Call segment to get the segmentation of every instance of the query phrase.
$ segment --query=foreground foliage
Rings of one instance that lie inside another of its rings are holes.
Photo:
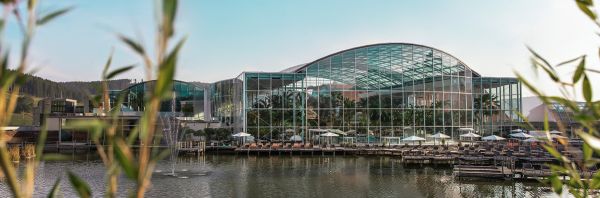
[[[522,82],[524,86],[541,99],[548,108],[552,109],[553,104],[557,103],[566,107],[573,112],[573,117],[577,123],[582,126],[572,131],[583,140],[582,150],[583,156],[572,155],[570,156],[564,155],[555,148],[559,145],[565,147],[569,147],[569,142],[561,139],[557,142],[547,141],[543,147],[561,163],[558,165],[549,165],[552,171],[552,176],[545,182],[551,185],[554,192],[558,194],[563,194],[563,189],[567,189],[569,193],[576,197],[588,197],[593,192],[600,189],[600,171],[590,176],[588,169],[597,167],[599,160],[597,157],[600,153],[600,135],[598,132],[597,124],[600,119],[600,100],[593,100],[592,78],[591,77],[594,73],[599,74],[600,70],[588,64],[588,56],[584,55],[556,64],[552,64],[534,51],[530,49],[532,56],[531,60],[533,69],[550,78],[554,83],[556,88],[560,91],[561,95],[557,96],[549,95],[536,87],[527,79],[517,72],[516,76]],[[600,27],[597,13],[594,9],[594,4],[593,0],[574,0],[579,9],[591,19]],[[569,79],[564,79],[560,77],[559,67],[572,67],[573,74]],[[544,129],[550,138],[548,119],[546,114],[544,125]],[[584,102],[583,108],[579,106],[577,98],[578,95],[583,96]],[[561,131],[566,131],[565,124],[558,122],[558,126]],[[560,178],[566,178],[564,181]],[[522,117],[527,122],[527,119]]]
[[[117,133],[118,125],[119,108],[111,108],[108,95],[108,82],[116,76],[132,69],[133,65],[110,70],[112,55],[107,59],[102,76],[102,94],[90,97],[98,106],[102,106],[104,117],[91,121],[67,123],[71,129],[88,131],[106,168],[107,176],[107,197],[117,197],[118,179],[122,173],[136,184],[135,188],[130,190],[129,196],[143,197],[149,187],[154,167],[158,161],[168,155],[168,150],[157,150],[154,146],[160,142],[160,136],[155,136],[157,116],[161,101],[169,98],[174,76],[179,52],[185,39],[182,39],[172,47],[171,42],[175,34],[174,26],[178,4],[178,0],[161,0],[157,10],[156,41],[155,56],[150,55],[140,42],[119,34],[117,38],[139,55],[145,67],[146,79],[156,79],[157,83],[152,92],[146,96],[148,102],[142,117],[137,125],[127,137]],[[36,28],[44,25],[56,18],[67,13],[72,8],[65,8],[41,15],[36,11],[37,0],[27,0],[26,11],[27,17],[22,16],[21,0],[1,0],[4,10],[0,23],[0,126],[7,126],[17,107],[20,87],[25,84],[29,50]],[[42,130],[35,152],[35,159],[26,162],[22,179],[17,174],[16,168],[12,163],[4,136],[4,131],[0,131],[0,165],[12,192],[14,197],[32,197],[34,190],[34,177],[40,160],[60,160],[66,157],[58,154],[42,154],[47,134],[46,130]],[[21,44],[21,51],[16,70],[9,69],[10,50],[6,49],[7,44],[2,36],[9,17],[14,17],[23,34],[23,40]],[[74,173],[68,172],[68,179],[75,191],[81,197],[92,197],[93,193],[89,185]],[[46,193],[51,197],[60,195],[60,182],[58,178],[51,191]],[[133,144],[138,144],[138,153],[134,154]],[[104,142],[100,142],[100,137],[105,137]],[[31,152],[31,145],[26,149]],[[122,98],[116,104],[121,104]]]

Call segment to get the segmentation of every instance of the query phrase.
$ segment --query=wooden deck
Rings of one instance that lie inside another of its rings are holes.
[[[466,165],[455,165],[453,171],[454,175],[460,178],[468,177],[491,178],[496,178],[500,179],[503,178],[512,179],[514,175],[512,170],[506,167],[488,166]]]
[[[181,153],[189,153],[204,154],[206,150],[206,146],[205,142],[201,141],[186,141],[184,142],[177,142],[177,146],[176,149]]]

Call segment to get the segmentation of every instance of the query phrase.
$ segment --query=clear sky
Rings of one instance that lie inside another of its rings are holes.
[[[352,0],[181,0],[176,30],[179,35],[187,35],[189,39],[184,48],[176,78],[181,80],[211,82],[237,76],[241,71],[277,71],[292,66],[308,62],[338,51],[362,45],[384,42],[403,42],[423,44],[443,50],[459,58],[472,68],[485,76],[514,76],[513,70],[520,71],[540,85],[544,85],[548,80],[535,78],[530,68],[527,44],[555,63],[586,53],[591,54],[596,61],[598,43],[595,26],[580,13],[572,0],[481,0],[450,1]],[[65,0],[58,1],[42,0],[41,11],[50,10],[66,6],[75,6],[75,10],[40,29],[34,42],[32,63],[40,69],[36,75],[58,81],[97,80],[105,60],[111,48],[115,48],[115,66],[141,62],[138,58],[114,37],[116,32],[144,39],[151,46],[154,27],[154,0],[107,0],[103,1]],[[121,77],[128,78],[143,78],[142,66],[138,66],[137,70]],[[13,25],[7,36],[16,45],[19,38]],[[571,68],[563,68],[563,73],[570,76]],[[546,92],[559,93],[549,87]]]

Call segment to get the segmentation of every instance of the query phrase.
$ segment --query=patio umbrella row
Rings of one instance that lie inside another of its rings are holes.
[[[521,129],[513,129],[511,134],[508,134],[512,137],[519,138],[523,138],[525,142],[536,142],[541,140],[531,135],[526,133]],[[318,136],[325,137],[338,137],[338,134],[343,135],[347,135],[347,133],[342,131],[338,129],[331,129],[327,130],[323,129],[311,129],[317,132],[326,132]],[[468,138],[472,139],[481,137],[481,136],[473,132],[474,130],[470,128],[461,128],[458,130],[464,131],[468,131],[468,133],[460,135],[460,137]],[[505,138],[494,135],[490,135],[482,138],[482,140],[487,141],[499,141],[507,139]],[[437,139],[447,139],[451,137],[440,132],[437,133],[429,136],[429,137],[434,138],[434,142]],[[552,139],[568,138],[558,134],[562,134],[562,132],[554,130],[549,132]],[[402,139],[402,141],[424,141],[427,139],[420,137],[414,135],[409,137]],[[247,137],[251,136],[251,134],[243,132],[241,132],[231,135],[234,137]],[[302,141],[302,137],[298,135],[295,135],[290,138],[291,141]],[[543,137],[540,139],[544,139]]]

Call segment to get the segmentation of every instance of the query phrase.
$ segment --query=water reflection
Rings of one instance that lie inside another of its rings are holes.
[[[198,157],[179,157],[177,164],[177,171],[188,178],[164,176],[162,171],[170,172],[170,163],[166,161],[159,164],[152,182],[152,188],[148,193],[148,197],[534,197],[550,195],[550,189],[536,182],[519,182],[498,180],[488,181],[463,181],[455,180],[449,167],[440,166],[412,167],[403,166],[399,159],[384,157],[360,157],[340,156],[334,157],[286,156],[260,157],[254,156],[209,155]],[[89,156],[66,162],[50,162],[42,163],[40,172],[36,178],[36,196],[42,196],[48,192],[56,178],[62,177],[64,196],[69,197],[74,195],[64,175],[67,170],[74,171],[89,182],[95,196],[100,196],[105,191],[103,165],[94,156]],[[122,177],[119,191],[123,196],[127,193],[126,189],[131,188],[133,183]],[[7,195],[8,189],[5,183],[0,183],[0,195]]]

